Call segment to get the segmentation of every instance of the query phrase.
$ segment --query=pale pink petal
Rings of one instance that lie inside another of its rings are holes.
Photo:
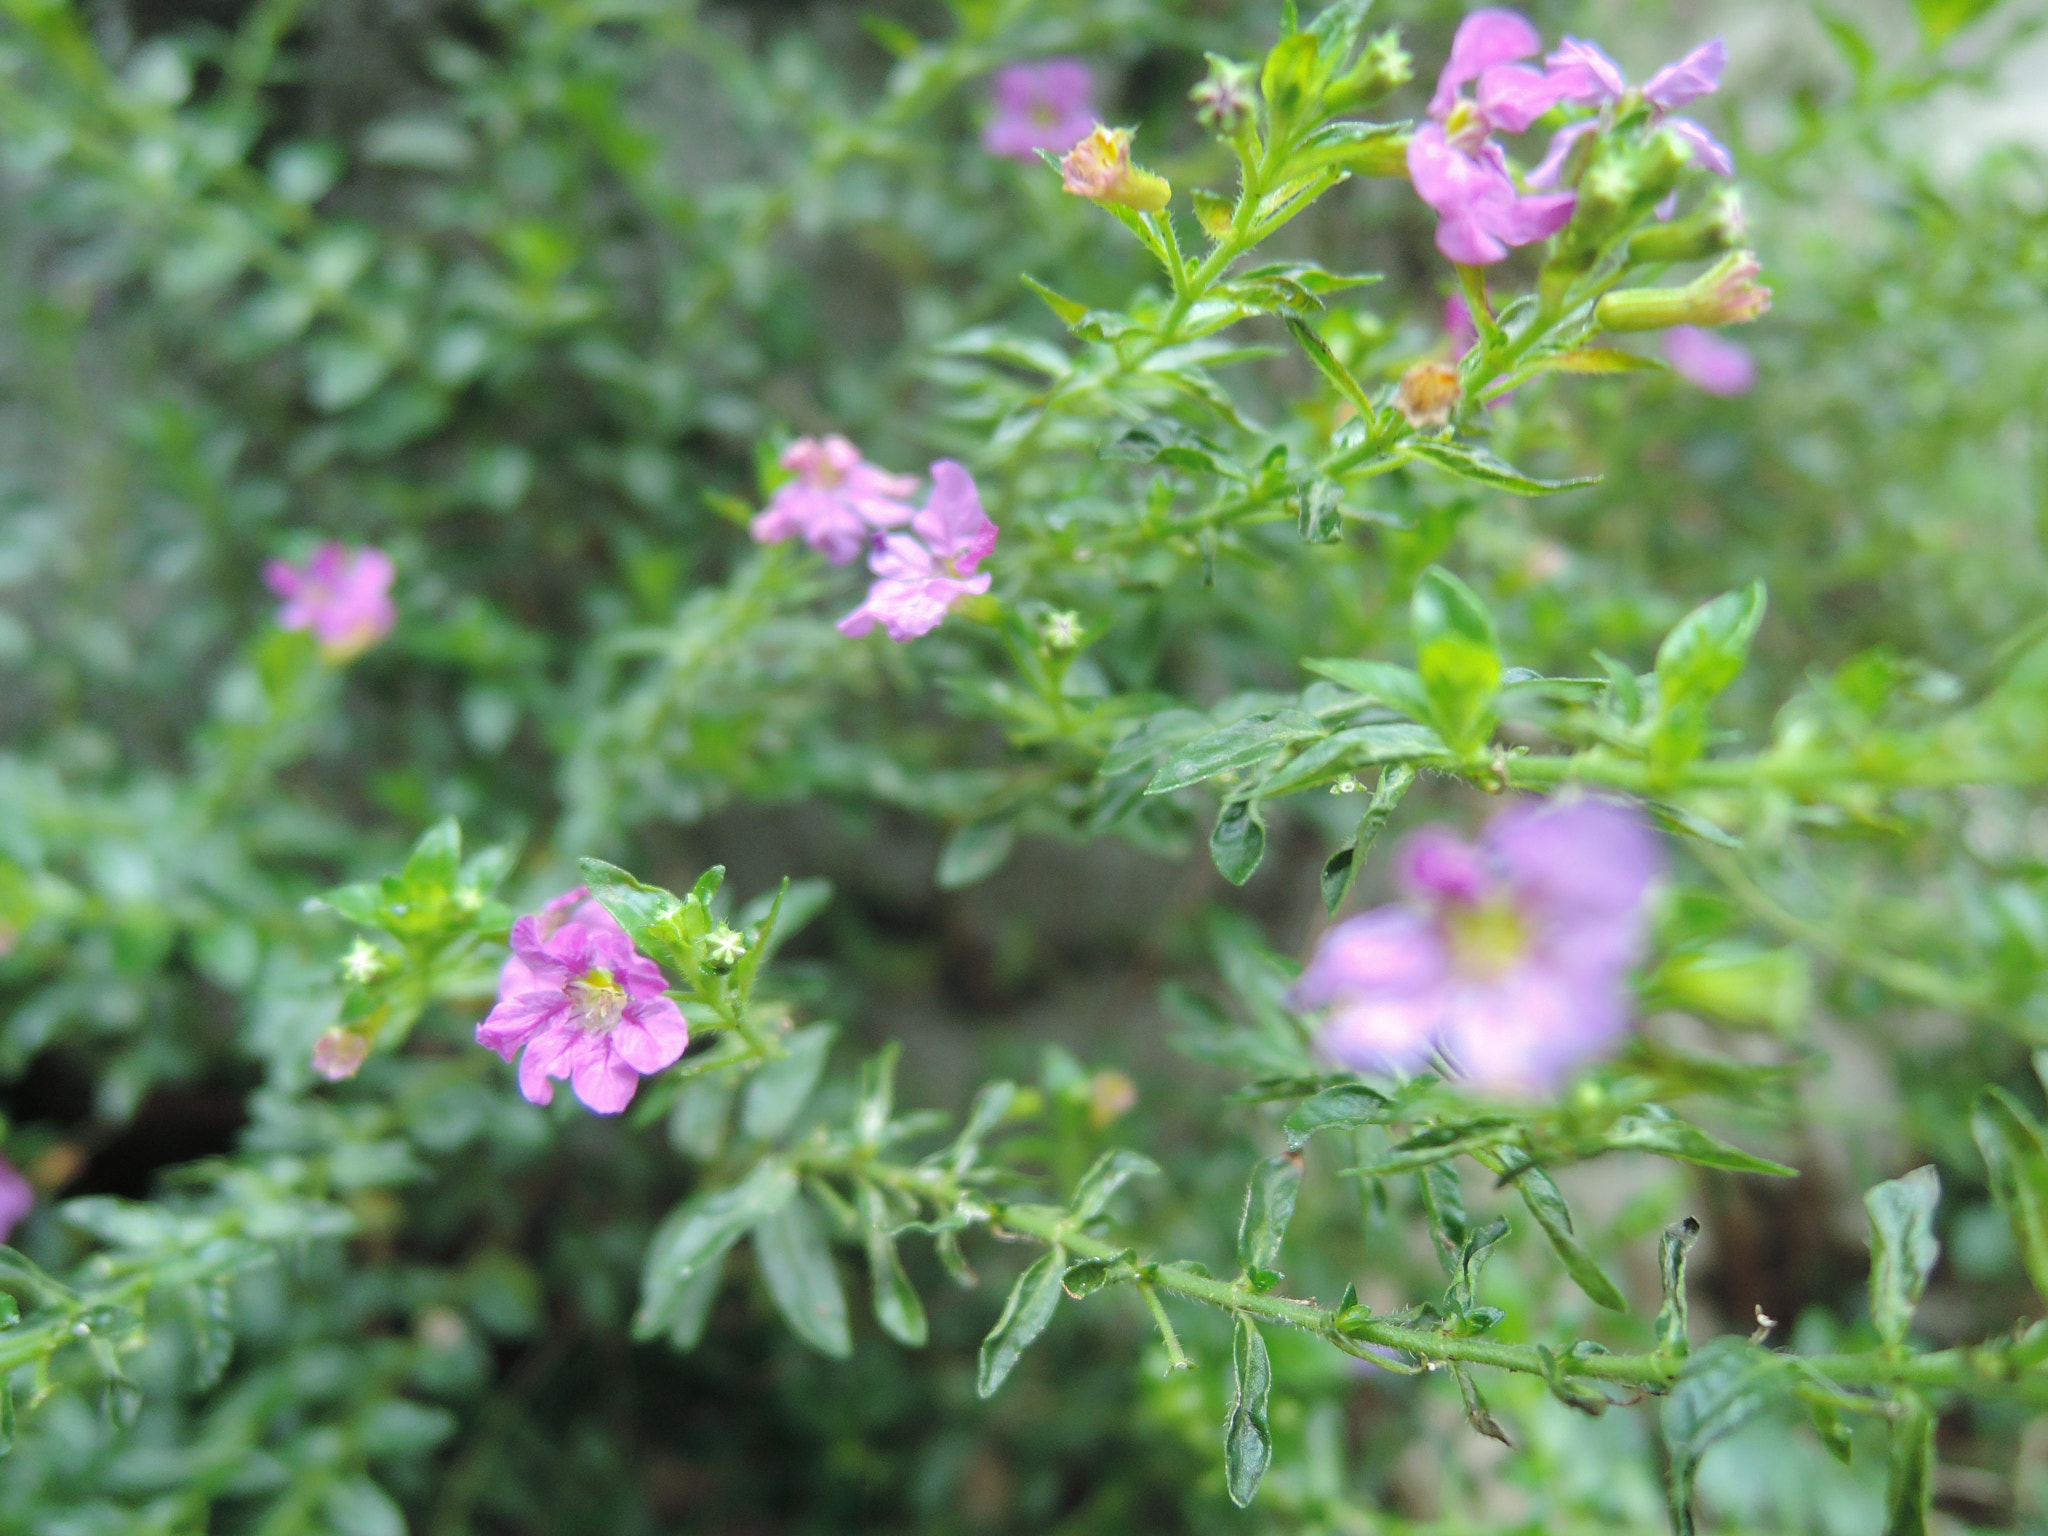
[[[1673,370],[1706,392],[1725,398],[1746,394],[1755,384],[1758,375],[1754,359],[1747,347],[1705,329],[1681,325],[1664,333],[1663,350]]]
[[[1429,115],[1441,120],[1454,108],[1459,90],[1488,68],[1526,58],[1540,49],[1540,37],[1531,23],[1516,12],[1489,8],[1472,12],[1461,22],[1429,106]]]
[[[1529,187],[1541,190],[1555,187],[1565,164],[1575,146],[1583,137],[1597,130],[1598,123],[1591,119],[1566,125],[1555,133],[1543,158],[1524,178]]]
[[[613,1050],[638,1072],[649,1074],[663,1070],[681,1057],[688,1045],[689,1036],[687,1022],[676,1004],[665,998],[654,1000],[637,1000],[627,1005],[624,1016],[610,1038]]]
[[[975,483],[967,469],[950,460],[940,460],[931,466],[933,490],[925,508],[912,519],[911,528],[923,539],[937,559],[950,565],[958,575],[969,575],[994,548],[1000,531],[986,515]]]
[[[1583,104],[1616,101],[1626,90],[1626,78],[1614,60],[1595,44],[1568,36],[1545,60],[1547,70],[1560,89],[1560,100]]]
[[[1679,60],[1658,71],[1643,87],[1643,97],[1661,111],[1670,111],[1717,90],[1726,62],[1725,42],[1717,38],[1699,46]]]
[[[586,1107],[599,1114],[617,1114],[624,1110],[634,1098],[640,1075],[610,1049],[601,1046],[581,1056],[573,1068],[573,1086],[577,1097]]]
[[[1663,127],[1676,135],[1689,147],[1696,161],[1715,173],[1725,176],[1733,175],[1735,166],[1731,152],[1700,124],[1688,118],[1674,117],[1665,121]]]

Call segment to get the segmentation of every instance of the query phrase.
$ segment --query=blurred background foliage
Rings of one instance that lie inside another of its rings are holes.
[[[595,853],[679,888],[714,861],[746,899],[786,874],[829,878],[837,894],[780,965],[789,997],[866,1044],[902,1037],[906,1098],[951,1108],[992,1072],[1043,1085],[1042,1162],[1064,1183],[1115,1135],[1173,1170],[1142,1210],[1161,1245],[1221,1262],[1240,1178],[1272,1120],[1173,1042],[1262,941],[1297,954],[1321,921],[1314,872],[1348,818],[1317,800],[1275,815],[1269,863],[1238,893],[1212,871],[1190,810],[1161,803],[1084,846],[1090,803],[1030,799],[1014,850],[961,851],[957,829],[1085,773],[1031,748],[961,632],[885,653],[831,631],[859,583],[743,531],[785,437],[838,429],[892,469],[985,451],[991,386],[941,343],[983,323],[1058,334],[1016,273],[1105,305],[1148,278],[1139,251],[1094,209],[977,144],[990,69],[1070,53],[1097,69],[1103,109],[1179,187],[1225,171],[1185,106],[1204,51],[1259,57],[1277,8],[1232,0],[955,0],[951,5],[601,0],[6,0],[0,18],[0,1062],[8,1154],[51,1197],[172,1195],[187,1216],[284,1242],[282,1262],[220,1281],[236,1337],[220,1386],[193,1387],[207,1321],[167,1310],[125,1368],[144,1391],[133,1427],[71,1392],[23,1414],[0,1480],[0,1528],[29,1532],[1239,1531],[1655,1531],[1664,1515],[1648,1419],[1576,1416],[1524,1381],[1489,1388],[1516,1450],[1470,1436],[1449,1382],[1377,1374],[1276,1336],[1276,1468],[1252,1511],[1231,1508],[1214,1451],[1224,1389],[1214,1371],[1162,1377],[1141,1315],[1111,1299],[1069,1311],[996,1400],[974,1400],[971,1357],[1000,1291],[952,1292],[920,1254],[933,1343],[918,1356],[861,1327],[850,1363],[813,1356],[775,1326],[756,1287],[729,1285],[695,1354],[627,1341],[646,1233],[692,1178],[665,1134],[527,1106],[468,1036],[492,985],[429,1006],[412,1045],[343,1091],[312,1090],[306,1051],[333,1016],[344,928],[305,899],[389,868],[438,815],[519,853],[505,899],[528,911]],[[1545,32],[1596,36],[1635,73],[1721,32],[1733,59],[1719,108],[1778,304],[1749,331],[1762,382],[1727,401],[1666,375],[1547,382],[1496,413],[1502,455],[1601,484],[1532,502],[1423,476],[1388,476],[1383,514],[1310,563],[1159,548],[1097,582],[1086,544],[1132,482],[1110,473],[1035,545],[1034,594],[1100,628],[1090,688],[1154,704],[1300,686],[1295,657],[1367,653],[1404,633],[1407,587],[1441,557],[1488,596],[1512,663],[1583,676],[1599,650],[1642,670],[1669,624],[1703,598],[1765,577],[1773,604],[1730,716],[1747,733],[1906,717],[1982,691],[2048,618],[2048,177],[2038,10],[1937,0],[1849,7],[1590,3],[1528,6]],[[1655,1301],[1654,1232],[1696,1211],[1702,1309],[1739,1331],[1759,1306],[1808,1348],[1864,1338],[1861,1188],[1925,1160],[1942,1168],[1946,1257],[1921,1322],[1936,1343],[1994,1334],[2033,1306],[1964,1120],[1983,1080],[2038,1100],[2026,1052],[2048,1040],[2048,807],[2013,788],[1787,815],[1665,913],[1670,945],[1804,946],[1720,1047],[1799,1064],[1795,1183],[1602,1165],[1570,1185],[1633,1299]],[[1288,232],[1289,251],[1389,279],[1337,302],[1327,327],[1374,378],[1439,345],[1445,287],[1426,212],[1401,182],[1355,182]],[[1711,1454],[1701,1484],[1716,1529],[1849,1533],[1880,1522],[1882,1450],[1836,1465],[1809,1433],[1766,1421]],[[326,537],[381,544],[399,563],[399,630],[343,674],[271,624],[261,565]],[[2045,1528],[2048,1434],[1981,1404],[1943,1419],[1937,1507],[1954,1528]],[[1435,1289],[1435,1259],[1317,1169],[1293,1233],[1320,1294],[1369,1264],[1387,1305]],[[1538,1256],[1493,1271],[1501,1305],[1593,1330],[1585,1303]],[[1423,66],[1396,108],[1416,111],[1460,8],[1408,0],[1382,11]],[[100,1242],[170,1241],[65,1220],[46,1202],[14,1241],[52,1269]],[[1280,417],[1303,370],[1278,358],[1236,375],[1249,410]],[[1476,819],[1479,795],[1435,786],[1402,813]],[[1213,1362],[1228,1342],[1197,1321],[1189,1349]]]

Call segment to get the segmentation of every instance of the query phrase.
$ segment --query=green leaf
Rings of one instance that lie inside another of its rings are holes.
[[[1416,769],[1398,762],[1385,768],[1350,840],[1333,852],[1326,861],[1320,876],[1320,885],[1327,912],[1334,915],[1348,895],[1378,836],[1416,778]]]
[[[1361,1084],[1342,1084],[1322,1090],[1295,1108],[1283,1122],[1290,1148],[1297,1150],[1322,1131],[1334,1129],[1350,1129],[1383,1122],[1393,1101],[1386,1094]]]
[[[1929,50],[1939,48],[1958,32],[1992,10],[2000,0],[1914,0],[1913,9]]]
[[[447,891],[453,887],[460,867],[461,849],[461,834],[459,825],[454,817],[445,817],[427,830],[414,845],[403,868],[401,877],[407,884],[419,889]]]
[[[2010,1224],[2018,1251],[2038,1296],[2048,1300],[2048,1152],[2041,1129],[2008,1093],[1994,1086],[1979,1096],[1971,1115],[1972,1132],[1988,1169],[1990,1189]]]
[[[901,1050],[900,1042],[892,1041],[861,1064],[852,1128],[856,1141],[868,1149],[879,1146],[893,1114],[895,1073]]]
[[[1891,1421],[1887,1474],[1885,1536],[1928,1536],[1935,1469],[1934,1417],[1923,1397],[1907,1390],[1898,1396],[1899,1414]]]
[[[380,1486],[366,1476],[345,1477],[328,1484],[321,1499],[326,1519],[318,1527],[336,1536],[407,1536],[407,1524],[401,1509]]]
[[[1885,1344],[1903,1344],[1940,1252],[1933,1228],[1941,1191],[1938,1170],[1930,1164],[1870,1189],[1863,1198],[1869,1219],[1872,1265],[1868,1283],[1872,1324]]]
[[[1784,1177],[1797,1177],[1797,1169],[1744,1152],[1689,1123],[1673,1118],[1645,1113],[1624,1117],[1605,1133],[1601,1144],[1608,1149],[1648,1151],[1701,1166]]]
[[[894,1339],[910,1348],[922,1348],[928,1339],[928,1323],[921,1300],[905,1273],[895,1243],[888,1230],[886,1203],[880,1189],[863,1181],[858,1188],[859,1207],[864,1226],[864,1238],[870,1274],[874,1312],[879,1323]]]
[[[1458,1255],[1456,1278],[1449,1294],[1453,1304],[1461,1311],[1471,1308],[1476,1298],[1480,1276],[1495,1247],[1509,1234],[1510,1226],[1504,1217],[1495,1217],[1484,1226],[1470,1233],[1461,1247]]]
[[[1429,567],[1419,580],[1411,601],[1411,627],[1417,655],[1417,668],[1430,702],[1432,722],[1453,750],[1469,751],[1483,743],[1492,728],[1492,703],[1500,688],[1503,672],[1491,619],[1478,597],[1461,580],[1439,567]]]
[[[1688,1329],[1687,1266],[1689,1253],[1700,1233],[1700,1223],[1689,1216],[1663,1230],[1659,1244],[1659,1268],[1662,1302],[1655,1327],[1660,1349],[1676,1355],[1686,1355],[1690,1349]]]
[[[1112,1284],[1136,1279],[1135,1250],[1127,1248],[1116,1254],[1082,1260],[1068,1266],[1061,1281],[1065,1292],[1072,1299],[1082,1299]]]
[[[635,1338],[647,1339],[669,1330],[684,1288],[702,1267],[722,1262],[725,1253],[745,1231],[787,1204],[797,1191],[797,1175],[777,1160],[760,1162],[745,1178],[733,1186],[701,1192],[683,1203],[664,1220],[651,1239],[643,1263],[641,1304],[632,1325]]]
[[[1303,542],[1312,545],[1326,545],[1342,542],[1342,488],[1330,480],[1318,478],[1304,483],[1297,489],[1297,531]]]
[[[1692,1489],[1700,1460],[1707,1449],[1783,1397],[1786,1387],[1781,1359],[1735,1335],[1714,1338],[1689,1359],[1676,1385],[1665,1399],[1659,1416],[1669,1458],[1669,1488],[1673,1521],[1678,1536],[1693,1536]]]
[[[1488,1410],[1484,1400],[1466,1367],[1454,1361],[1451,1370],[1459,1388],[1469,1426],[1477,1432],[1510,1447],[1513,1443]]]
[[[1321,658],[1304,660],[1305,668],[1416,720],[1426,720],[1431,714],[1429,695],[1418,672],[1394,664],[1361,659]]]
[[[1225,803],[1219,811],[1209,842],[1212,859],[1217,869],[1230,884],[1241,886],[1247,882],[1263,860],[1267,839],[1259,801],[1233,800]]]
[[[1308,745],[1292,759],[1274,766],[1255,781],[1250,792],[1266,800],[1326,783],[1346,773],[1353,773],[1376,766],[1443,758],[1448,750],[1439,734],[1425,725],[1404,720],[1370,722],[1341,729],[1323,740]]]
[[[1315,330],[1304,320],[1289,315],[1285,320],[1287,328],[1310,361],[1358,411],[1360,419],[1369,426],[1377,420],[1377,413],[1368,393]]]
[[[1163,1172],[1153,1160],[1133,1150],[1117,1147],[1101,1155],[1078,1182],[1070,1204],[1070,1212],[1078,1222],[1087,1222],[1100,1214],[1112,1196],[1130,1179],[1158,1177]]]
[[[1574,1282],[1597,1306],[1623,1313],[1629,1309],[1625,1297],[1593,1256],[1575,1236],[1569,1208],[1555,1182],[1543,1169],[1530,1165],[1511,1176],[1513,1184]]]
[[[838,1026],[820,1022],[792,1032],[783,1043],[786,1054],[763,1065],[749,1081],[742,1104],[740,1124],[745,1135],[758,1141],[773,1142],[786,1133],[811,1096],[821,1075]]]
[[[1025,1270],[1010,1292],[998,1321],[980,1347],[976,1388],[980,1397],[986,1400],[998,1390],[1026,1348],[1036,1340],[1050,1322],[1062,1293],[1062,1278],[1067,1265],[1067,1254],[1056,1245]]]
[[[1268,1412],[1272,1381],[1270,1358],[1262,1336],[1250,1318],[1240,1313],[1235,1317],[1233,1340],[1234,1393],[1226,1427],[1225,1443],[1227,1488],[1232,1501],[1241,1508],[1250,1505],[1272,1458],[1272,1440]]]
[[[1156,773],[1146,787],[1146,795],[1158,795],[1196,784],[1216,775],[1261,762],[1291,742],[1322,738],[1329,730],[1314,716],[1292,709],[1259,711],[1196,739],[1175,753]]]
[[[1245,1271],[1274,1269],[1295,1206],[1303,1171],[1303,1158],[1297,1150],[1267,1158],[1255,1166],[1248,1182],[1237,1242],[1237,1255]]]
[[[620,923],[637,944],[647,929],[673,915],[682,905],[681,900],[665,889],[643,883],[624,870],[599,859],[584,858],[579,861],[579,868],[591,893]]]
[[[1455,1166],[1446,1161],[1420,1169],[1419,1186],[1425,1208],[1440,1255],[1447,1268],[1452,1266],[1469,1233],[1469,1220],[1463,1194],[1461,1178]]]
[[[192,1340],[192,1387],[203,1392],[219,1382],[231,1357],[234,1339],[230,1321],[230,1291],[226,1283],[217,1282],[186,1287],[184,1294],[184,1309]]]
[[[676,1150],[700,1162],[709,1162],[725,1144],[732,1104],[739,1086],[731,1072],[718,1072],[683,1081],[668,1112],[666,1127],[667,1139]]]
[[[956,1177],[968,1171],[975,1163],[982,1143],[989,1133],[1005,1118],[1016,1099],[1017,1090],[1014,1083],[999,1080],[985,1085],[976,1095],[963,1128],[945,1154],[947,1170]]]
[[[0,1458],[8,1455],[13,1449],[16,1437],[16,1408],[10,1381],[0,1376]]]
[[[1599,476],[1549,480],[1528,475],[1503,461],[1489,451],[1469,444],[1426,440],[1409,440],[1404,446],[1411,454],[1466,480],[1522,495],[1551,494],[1597,483]]]
[[[1073,326],[1088,313],[1088,306],[1061,295],[1029,274],[1020,274],[1021,282],[1042,300],[1065,325]]]
[[[729,1250],[721,1249],[714,1257],[698,1265],[684,1281],[675,1288],[664,1312],[662,1325],[667,1343],[678,1352],[689,1353],[701,1342],[721,1285]]]
[[[1007,859],[1014,845],[1016,828],[1009,822],[975,822],[958,827],[948,838],[940,854],[934,880],[941,889],[960,889],[975,884],[993,874]]]
[[[800,1193],[753,1227],[753,1237],[762,1277],[772,1299],[794,1333],[812,1347],[833,1358],[846,1358],[852,1351],[846,1303],[830,1251],[809,1198]]]
[[[1766,590],[1759,580],[1741,591],[1727,593],[1693,610],[1669,632],[1659,648],[1655,664],[1660,711],[1668,713],[1684,705],[1703,706],[1724,691],[1741,673],[1753,638],[1766,610]]]

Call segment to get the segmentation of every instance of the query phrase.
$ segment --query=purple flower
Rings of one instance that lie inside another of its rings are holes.
[[[12,1163],[0,1156],[0,1243],[6,1242],[17,1225],[25,1218],[36,1203],[35,1189]]]
[[[312,1063],[316,1074],[329,1081],[338,1082],[354,1077],[365,1062],[370,1046],[369,1040],[359,1033],[337,1026],[324,1031],[315,1044],[312,1054]]]
[[[1012,65],[996,72],[990,92],[995,111],[983,131],[983,147],[992,155],[1032,163],[1041,150],[1062,155],[1090,133],[1096,122],[1093,73],[1085,63],[1069,57]]]
[[[1666,359],[1675,372],[1712,395],[1731,398],[1747,393],[1755,384],[1758,370],[1749,349],[1710,330],[1692,326],[1676,326],[1664,333],[1663,343]]]
[[[1460,1075],[1487,1088],[1524,1093],[1554,1089],[1576,1065],[1610,1049],[1626,1030],[1629,1014],[1625,981],[1644,944],[1646,896],[1662,865],[1656,840],[1639,813],[1615,801],[1592,799],[1524,802],[1498,816],[1476,846],[1438,828],[1410,837],[1397,865],[1404,900],[1346,920],[1325,933],[1289,999],[1296,1008],[1326,1012],[1321,1047],[1334,1061],[1359,1070],[1408,1070],[1440,1052]]]
[[[913,510],[904,501],[917,489],[916,477],[892,475],[868,464],[846,437],[835,434],[822,439],[801,437],[784,450],[780,461],[795,477],[777,488],[767,507],[754,518],[750,532],[758,543],[778,543],[798,536],[837,565],[851,563],[867,548],[875,530],[899,526],[910,519]]]
[[[878,542],[869,564],[877,578],[863,603],[837,624],[847,636],[864,636],[879,622],[898,643],[914,639],[936,628],[959,597],[987,592],[992,582],[988,572],[976,573],[976,567],[993,550],[1000,530],[985,514],[975,483],[967,470],[952,461],[938,461],[931,466],[933,489],[927,504],[912,520],[912,535],[890,534]]]
[[[284,599],[276,621],[286,630],[312,630],[326,659],[344,663],[385,637],[396,623],[397,610],[388,593],[396,572],[389,555],[373,547],[350,548],[331,540],[320,545],[302,566],[275,559],[265,567],[264,580],[271,590]]]
[[[1697,161],[1723,176],[1734,173],[1733,156],[1699,122],[1669,115],[1678,108],[1717,90],[1726,59],[1725,43],[1715,38],[1657,72],[1641,89],[1641,97],[1653,108],[1652,123],[1674,132],[1690,146]],[[1595,44],[1569,37],[1545,61],[1550,79],[1561,85],[1559,100],[1581,105],[1604,105],[1619,102],[1628,92],[1626,79],[1616,62]],[[1561,129],[1540,165],[1528,177],[1531,186],[1552,185],[1573,143],[1595,125],[1583,121]]]
[[[632,1101],[640,1076],[663,1070],[681,1057],[688,1043],[688,1025],[678,1006],[666,996],[666,981],[659,967],[639,953],[612,915],[579,887],[550,902],[541,913],[521,917],[511,932],[512,953],[501,974],[498,1003],[477,1029],[476,1040],[508,1061],[524,1047],[519,1073],[520,1090],[531,1103],[551,1103],[554,1079],[571,1078],[578,1099],[600,1114],[618,1114]]]
[[[1541,40],[1530,22],[1512,11],[1489,9],[1474,12],[1461,23],[1428,109],[1433,121],[1413,135],[1406,155],[1410,178],[1419,196],[1440,215],[1435,242],[1446,257],[1464,265],[1484,265],[1504,260],[1510,248],[1534,243],[1557,232],[1569,221],[1577,200],[1573,192],[1524,195],[1515,183],[1503,152],[1490,138],[1495,132],[1520,133],[1557,103],[1564,87],[1544,72],[1516,62],[1538,51]],[[1466,85],[1475,87],[1470,98],[1463,94]]]

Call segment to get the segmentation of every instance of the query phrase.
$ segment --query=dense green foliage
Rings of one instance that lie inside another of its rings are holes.
[[[0,1255],[0,1530],[30,1532],[1238,1531],[1851,1532],[2048,1528],[2048,1131],[2048,603],[2048,166],[1971,132],[2042,30],[2032,7],[1935,0],[1849,12],[1531,4],[1544,36],[1595,35],[1638,76],[1722,26],[1735,62],[1705,116],[1728,141],[1775,308],[1743,332],[1761,381],[1736,399],[1697,391],[1597,305],[1607,289],[1688,283],[1729,241],[1666,263],[1646,240],[1711,197],[1699,168],[1656,170],[1654,123],[1613,128],[1635,202],[1500,266],[1448,426],[1416,425],[1394,395],[1413,364],[1445,357],[1444,298],[1459,289],[1401,159],[1460,10],[1179,0],[951,0],[947,5],[345,0],[180,6],[3,0],[0,22],[0,1101],[40,1203]],[[1379,834],[1482,822],[1505,791],[1623,791],[1653,808],[1670,858],[1630,1043],[1557,1094],[1503,1105],[1446,1082],[1337,1072],[1283,996],[1327,915],[1389,893]],[[473,1034],[496,992],[510,922],[582,878],[666,972],[697,1041],[618,1118],[530,1103]],[[1001,529],[991,588],[912,645],[838,633],[864,576],[747,536],[791,437],[832,431],[893,471],[964,461]],[[1060,54],[1095,66],[1102,110],[1175,190],[1166,215],[1097,206],[978,142],[991,70]],[[392,553],[399,625],[346,667],[276,622],[263,566],[331,537]],[[1231,140],[1195,120],[1205,52],[1247,63],[1263,107]],[[323,1082],[311,1052],[338,1025],[372,1045],[359,1076]]]

